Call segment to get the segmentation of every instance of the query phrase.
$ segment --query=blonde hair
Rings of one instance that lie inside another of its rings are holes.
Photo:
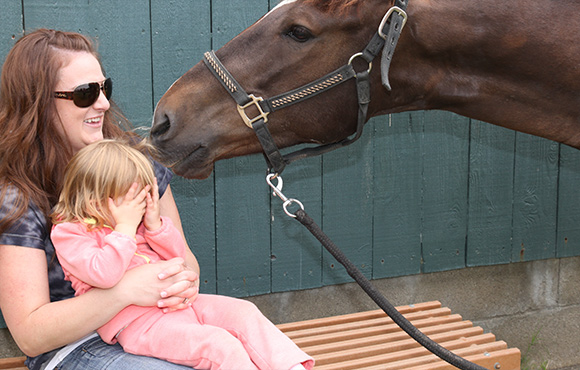
[[[153,188],[155,177],[152,162],[139,150],[151,150],[144,141],[133,147],[121,140],[105,139],[89,145],[78,152],[71,160],[66,168],[63,189],[51,217],[54,224],[65,222],[83,222],[88,219],[94,219],[87,227],[92,228],[100,228],[106,225],[111,225],[112,218],[108,204],[108,198],[116,199],[126,194],[133,183],[137,182],[142,187],[149,185]]]

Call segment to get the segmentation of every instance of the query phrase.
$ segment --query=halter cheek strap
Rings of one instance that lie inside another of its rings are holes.
[[[370,80],[369,76],[372,66],[372,62],[382,49],[383,53],[381,64],[381,72],[383,85],[389,90],[391,89],[388,79],[388,72],[393,53],[403,27],[407,18],[405,11],[408,0],[396,0],[395,5],[385,14],[377,32],[363,51],[352,56],[347,64],[331,73],[317,80],[293,90],[268,99],[248,94],[224,66],[216,55],[214,51],[204,53],[204,63],[236,102],[238,111],[242,119],[247,126],[253,129],[263,149],[270,173],[281,174],[286,165],[296,160],[326,153],[335,149],[349,145],[360,138],[365,123],[367,119],[368,107],[370,103]],[[359,110],[356,133],[351,136],[338,142],[302,149],[283,156],[267,127],[268,115],[275,111],[310,98],[351,79],[356,77],[357,94]],[[352,65],[353,60],[360,57],[365,60],[369,66],[368,70],[356,72]],[[251,116],[247,113],[250,108],[255,114]]]

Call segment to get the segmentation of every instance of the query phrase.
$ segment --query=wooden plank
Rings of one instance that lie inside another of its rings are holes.
[[[498,350],[491,353],[474,355],[465,357],[470,361],[473,362],[488,369],[514,370],[520,370],[521,356],[520,351],[515,348],[509,348],[507,349]],[[415,370],[456,370],[457,368],[444,362],[439,362],[439,363],[420,366],[412,368]]]
[[[24,366],[24,362],[27,358],[23,356],[21,357],[6,358],[0,359],[0,369],[25,370],[27,370],[28,369]]]
[[[22,36],[23,32],[22,4],[21,0],[7,0],[2,3],[2,10],[0,13],[0,70],[8,53],[16,41]]]
[[[151,0],[152,54],[154,101],[157,102],[174,81],[182,75],[201,59],[204,52],[211,49],[211,0],[198,1],[174,0],[168,2],[164,0]],[[201,271],[200,293],[217,293],[215,238],[214,178],[213,174],[206,180],[189,180],[176,176],[171,184],[188,243],[199,262]],[[186,37],[175,37],[182,34]]]
[[[138,126],[150,125],[152,113],[151,50],[149,0],[136,0],[129,2],[114,2],[65,0],[56,2],[49,2],[42,0],[24,0],[25,27],[27,31],[43,27],[79,32],[97,39],[103,64],[108,76],[113,78],[115,86],[113,98],[133,123]]]
[[[302,321],[276,325],[280,330],[286,333],[293,331],[304,330],[304,329],[322,327],[334,325],[340,325],[346,323],[356,322],[385,317],[386,313],[381,309],[361,312],[334,316]],[[405,306],[397,306],[396,308],[401,314],[405,315],[405,314],[441,308],[441,303],[438,301],[431,301]]]
[[[372,251],[373,215],[372,208],[373,186],[372,130],[367,126],[360,139],[355,143],[345,148],[323,155],[323,217],[321,226],[325,232],[360,271],[368,278],[372,277],[373,258]],[[343,266],[339,263],[325,250],[323,254],[323,279],[324,285],[331,285],[352,281]]]
[[[384,335],[390,339],[388,340],[394,340],[406,336],[407,334],[401,331],[391,332],[386,331],[384,328],[367,328],[359,330],[352,330],[348,332],[333,333],[316,336],[292,339],[298,346],[306,348],[323,343],[331,341],[335,341],[337,342],[378,335]],[[453,322],[445,324],[445,327],[441,326],[434,326],[421,328],[424,334],[429,335],[439,333],[445,330],[455,330],[467,328],[473,325],[467,321],[461,321],[459,322]]]
[[[555,257],[556,253],[557,192],[559,144],[548,140],[517,132],[516,137],[515,179],[514,184],[515,189],[514,204],[512,262],[527,261]]]
[[[174,196],[180,215],[185,234],[190,248],[196,257],[200,266],[200,293],[216,294],[217,290],[216,255],[215,242],[215,220],[213,176],[206,181],[189,180],[176,176],[172,181],[171,185]]]
[[[374,218],[373,233],[373,279],[421,273],[421,235],[422,221],[421,217],[422,191],[422,156],[420,148],[423,129],[423,112],[411,112],[373,118],[375,131],[374,140],[374,173],[373,214]]]
[[[580,182],[580,151],[562,144],[560,155],[559,177],[558,186],[558,216],[557,223],[558,227],[557,238],[557,257],[568,257],[580,255],[580,209],[579,205],[580,193],[580,188],[577,186]]]
[[[315,366],[315,370],[329,370],[333,369],[340,370],[364,370],[376,369],[391,370],[414,369],[419,366],[424,365],[431,365],[442,360],[423,349],[424,355],[418,355],[391,362],[385,362],[386,359],[381,356],[375,356],[362,359],[358,359],[327,365],[319,366]],[[479,345],[474,345],[467,348],[463,348],[455,349],[453,352],[462,357],[467,356],[474,355],[497,350],[504,349],[501,343],[495,342],[491,343],[486,343]]]
[[[412,347],[419,344],[413,340],[408,343],[409,336],[397,327],[394,323],[393,326],[382,330],[374,329],[365,334],[360,331],[353,331],[351,336],[334,333],[317,337],[292,339],[304,350],[313,356],[318,356],[324,354],[328,354],[357,348],[359,349],[388,343],[393,349],[406,346]],[[426,320],[419,320],[413,323],[418,329],[431,336],[437,337],[448,332],[444,330],[453,329],[455,333],[461,333],[461,335],[478,335],[482,332],[481,328],[474,329],[470,322],[457,320],[458,314],[441,319],[438,324],[434,324]]]
[[[330,324],[320,327],[314,327],[300,330],[288,331],[284,331],[286,335],[293,339],[297,339],[303,337],[307,337],[311,338],[332,333],[343,333],[350,330],[358,330],[366,328],[380,328],[386,332],[390,332],[398,327],[391,318],[384,315],[384,317],[373,319],[369,319],[362,321],[356,321],[335,325]],[[441,322],[450,318],[454,321],[461,321],[461,316],[457,315],[450,315],[450,310],[447,308],[438,308],[432,310],[408,313],[402,315],[408,320],[420,323],[425,320],[427,325],[432,325],[436,322]]]
[[[278,292],[313,288],[322,286],[322,247],[309,231],[298,222],[284,213],[281,200],[277,197],[271,197],[272,253],[271,259],[272,277],[272,292]],[[305,210],[311,218],[317,222],[322,221],[322,179],[320,175],[322,166],[321,157],[316,157],[295,162],[284,171],[283,176],[284,183],[283,192],[287,197],[298,199],[304,204]],[[297,207],[291,207],[291,211],[295,211]]]
[[[404,369],[413,369],[423,364],[432,364],[444,361],[431,353],[423,347],[418,345],[414,348],[406,349],[389,353],[378,353],[374,355],[346,358],[342,361],[331,362],[314,368],[317,370],[323,370],[338,369],[342,370],[378,369],[391,369],[395,370]],[[480,335],[472,338],[463,339],[451,338],[451,340],[440,342],[441,345],[457,354],[461,356],[465,356],[503,349],[507,346],[502,342],[494,342],[493,336],[484,335]]]
[[[23,32],[22,4],[21,0],[9,0],[2,3],[2,10],[0,13],[0,69],[1,69],[5,59],[10,50],[16,41],[22,36]],[[6,328],[6,324],[0,311],[0,328]]]
[[[238,297],[268,293],[271,291],[270,200],[269,192],[265,179],[266,165],[261,154],[218,162],[215,167],[216,225],[217,271],[218,293]],[[238,1],[234,0],[212,0],[212,48],[217,49],[253,23],[268,11],[268,0]]]
[[[515,131],[473,120],[471,126],[469,182],[469,221],[466,258],[468,266],[478,266],[507,263],[511,262],[511,242],[512,232],[511,228],[513,213],[514,152],[515,148]]]
[[[426,350],[415,341],[411,339],[397,342],[384,342],[380,344],[372,346],[363,345],[348,350],[338,351],[324,355],[320,355],[316,356],[316,364],[319,366],[350,361],[356,359],[360,367],[364,366],[359,360],[368,359],[369,363],[387,363],[415,357],[426,354]],[[492,342],[496,339],[493,334],[482,334],[475,328],[471,327],[460,331],[461,335],[468,336],[458,339],[456,333],[442,333],[434,336],[431,338],[439,343],[446,343],[447,349]]]
[[[465,251],[467,228],[468,143],[469,119],[448,112],[436,111],[425,112],[425,130],[422,148],[424,177],[423,192],[423,219],[422,242],[423,272],[431,272],[465,267]]]

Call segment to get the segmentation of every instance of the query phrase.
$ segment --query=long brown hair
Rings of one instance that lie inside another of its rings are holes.
[[[0,221],[0,235],[25,213],[31,202],[43,212],[49,222],[48,216],[52,207],[57,202],[63,179],[64,170],[73,153],[69,143],[58,134],[57,125],[61,124],[58,119],[53,94],[58,78],[58,73],[67,61],[63,51],[87,52],[100,59],[93,44],[90,39],[80,34],[46,29],[39,29],[19,39],[7,56],[2,71],[0,88],[0,205],[4,202],[9,186],[15,187],[18,191],[19,196],[11,213]],[[104,137],[118,137],[124,135],[124,130],[131,126],[112,102],[111,107],[105,114],[103,129]]]

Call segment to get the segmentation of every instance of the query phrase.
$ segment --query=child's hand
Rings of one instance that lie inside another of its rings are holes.
[[[146,207],[145,214],[143,220],[145,227],[150,231],[155,231],[161,227],[162,223],[160,216],[159,197],[157,179],[155,178],[153,187],[146,197]]]
[[[150,189],[149,185],[147,186],[137,193],[138,184],[134,183],[125,196],[122,196],[115,200],[109,198],[109,208],[115,223],[114,230],[130,236],[134,238],[138,226],[141,222],[146,209],[146,199]]]

